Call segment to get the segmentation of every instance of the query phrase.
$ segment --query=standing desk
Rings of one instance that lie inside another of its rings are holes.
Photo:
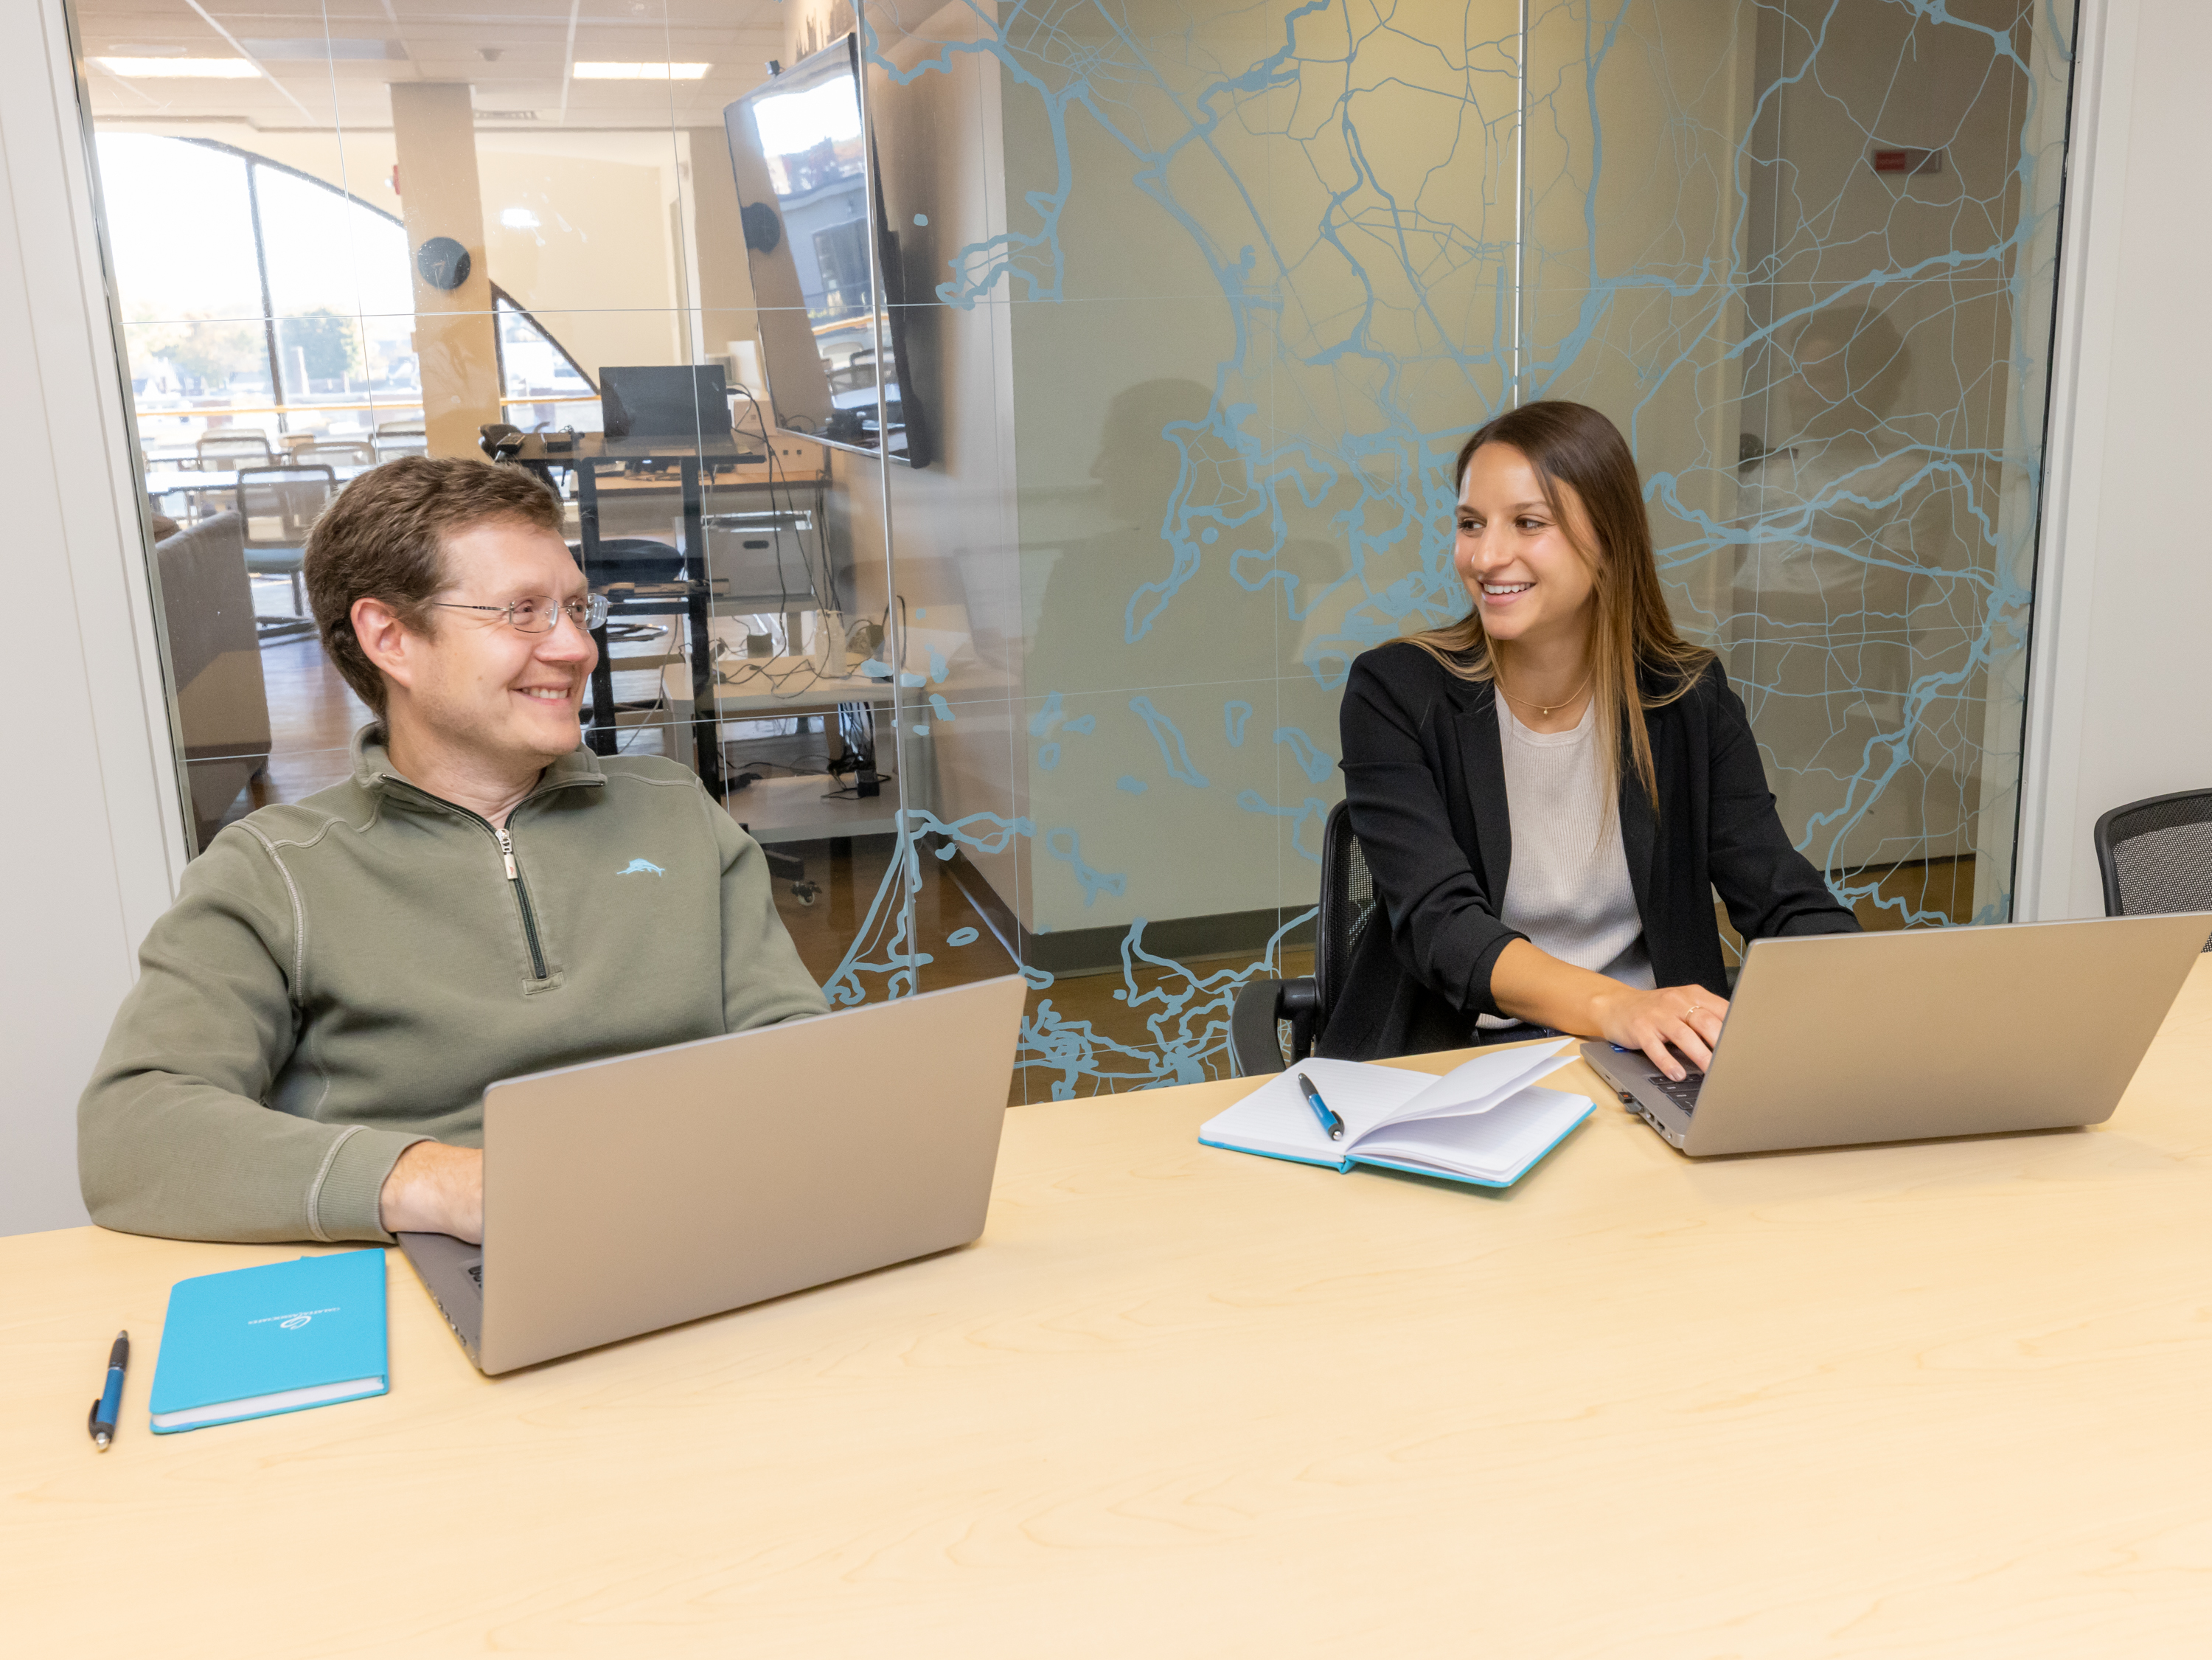
[[[15,1652],[308,1657],[378,1654],[1212,1656],[2167,1656],[2203,1653],[2212,1613],[2212,958],[2205,959],[2110,1125],[2094,1130],[1690,1163],[1608,1103],[1513,1190],[1496,1195],[1380,1172],[1336,1173],[1199,1147],[1194,1127],[1251,1085],[1234,1080],[1011,1110],[987,1234],[978,1245],[488,1382],[470,1368],[402,1260],[392,1259],[390,1395],[164,1438],[146,1431],[146,1394],[168,1283],[291,1250],[173,1243],[82,1229],[0,1239],[0,1606]],[[111,1337],[126,1324],[137,1344],[117,1447],[94,1455],[83,1426]]]

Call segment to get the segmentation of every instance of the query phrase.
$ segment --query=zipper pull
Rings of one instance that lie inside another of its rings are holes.
[[[510,836],[507,828],[501,827],[495,830],[495,833],[504,858],[506,877],[511,881],[519,880],[519,874],[513,852]]]

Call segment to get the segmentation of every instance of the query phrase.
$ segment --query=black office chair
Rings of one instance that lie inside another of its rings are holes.
[[[672,543],[650,538],[608,538],[599,540],[587,572],[595,588],[612,583],[665,584],[682,580],[684,569],[684,552]],[[581,565],[585,557],[582,543],[568,544]]]
[[[305,544],[313,523],[336,495],[337,487],[332,467],[322,465],[242,465],[237,471],[236,502],[243,521],[245,563],[251,575],[288,577],[295,609],[289,617],[259,617],[257,621],[264,643],[313,631],[302,587]]]
[[[1376,903],[1371,879],[1344,802],[1331,809],[1325,824],[1322,852],[1322,873],[1316,927],[1316,972],[1310,978],[1252,980],[1240,992],[1231,1009],[1229,1048],[1237,1076],[1282,1072],[1289,1062],[1310,1055],[1344,986],[1354,946],[1373,917]]]
[[[2160,914],[2212,909],[2212,789],[2182,792],[2136,801],[2107,812],[2095,823],[2093,836],[2108,916]]]
[[[668,542],[651,538],[608,538],[599,540],[586,570],[592,587],[604,591],[616,583],[653,587],[678,582],[683,578],[684,562],[682,550]],[[684,596],[660,594],[641,599],[633,593],[613,596],[624,602],[625,612],[664,615],[682,613],[688,601]],[[659,708],[659,699],[643,702],[612,703],[613,713],[649,712]],[[567,544],[580,566],[586,564],[584,544],[580,542]],[[595,724],[600,721],[595,686],[587,719]],[[602,666],[610,677],[620,666],[610,654]]]

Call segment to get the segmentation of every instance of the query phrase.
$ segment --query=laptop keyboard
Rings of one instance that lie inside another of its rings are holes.
[[[467,1264],[465,1270],[480,1292],[483,1287],[483,1272],[482,1261],[478,1260]]]
[[[1686,1115],[1693,1114],[1698,1093],[1705,1079],[1704,1073],[1692,1069],[1682,1081],[1675,1081],[1656,1071],[1650,1073],[1647,1081]]]

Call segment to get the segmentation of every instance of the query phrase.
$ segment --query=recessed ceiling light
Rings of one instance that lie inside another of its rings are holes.
[[[262,72],[246,59],[233,58],[138,58],[95,57],[89,61],[104,70],[125,78],[190,78],[237,79],[258,78]]]
[[[573,66],[575,79],[615,80],[698,80],[704,77],[711,65],[699,63],[632,62],[600,61],[597,62],[578,62]]]

